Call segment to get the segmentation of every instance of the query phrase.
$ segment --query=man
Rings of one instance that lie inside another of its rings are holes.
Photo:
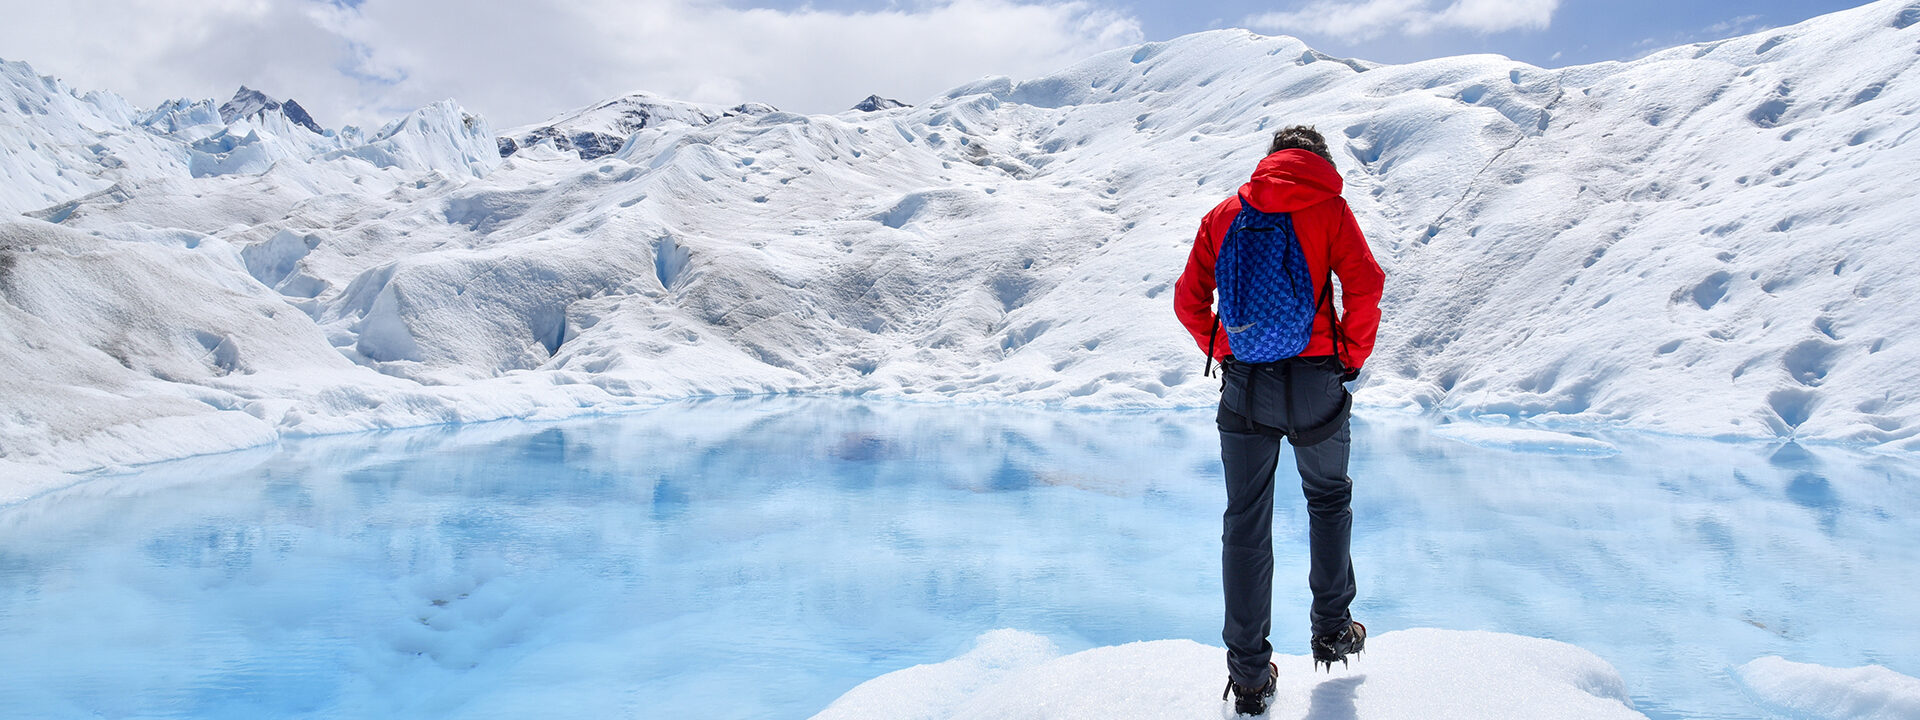
[[[1176,313],[1199,345],[1222,364],[1222,394],[1217,417],[1228,498],[1223,520],[1224,639],[1236,712],[1247,716],[1264,714],[1275,689],[1270,632],[1273,560],[1272,527],[1274,480],[1282,437],[1290,440],[1310,513],[1312,650],[1317,667],[1364,649],[1365,628],[1348,614],[1357,590],[1349,553],[1351,531],[1348,414],[1352,401],[1343,383],[1354,379],[1373,348],[1384,276],[1341,193],[1343,184],[1322,136],[1311,127],[1293,126],[1278,131],[1249,182],[1205,216],[1175,293]],[[1331,281],[1338,276],[1343,313],[1335,313]],[[1220,316],[1212,307],[1219,287]]]

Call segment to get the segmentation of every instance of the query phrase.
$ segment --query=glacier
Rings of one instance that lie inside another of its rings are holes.
[[[380,127],[315,132],[281,110],[224,117],[210,100],[178,100],[144,111],[107,92],[79,92],[15,59],[0,69],[0,333],[0,503],[70,481],[75,473],[324,433],[505,418],[550,418],[715,394],[810,393],[1099,409],[1207,406],[1215,394],[1167,296],[1202,212],[1242,182],[1277,126],[1308,122],[1328,133],[1354,209],[1389,275],[1380,345],[1356,393],[1365,407],[1534,430],[1623,427],[1678,434],[1920,450],[1915,214],[1907,189],[1918,165],[1920,33],[1907,0],[1884,0],[1759,34],[1668,49],[1637,60],[1547,70],[1489,54],[1389,66],[1325,55],[1294,39],[1225,29],[1103,53],[1040,79],[985,78],[905,107],[804,116],[757,104],[714,108],[636,93],[502,134],[449,99]]]

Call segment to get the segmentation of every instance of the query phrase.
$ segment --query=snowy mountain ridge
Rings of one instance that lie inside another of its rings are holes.
[[[758,103],[746,103],[724,110],[697,104],[663,98],[644,92],[622,96],[585,109],[559,115],[542,123],[509,130],[498,139],[498,151],[503,158],[521,149],[544,142],[551,143],[556,150],[577,152],[581,160],[593,160],[619,151],[629,137],[644,129],[674,126],[687,127],[703,126],[724,117],[775,112],[773,107]]]
[[[465,151],[481,138],[490,148],[495,140],[484,122],[447,101],[452,111],[423,108],[383,129],[370,142],[352,125],[336,132],[323,129],[296,101],[280,101],[243,85],[231,100],[216,107],[211,100],[176,99],[142,112],[114,94],[103,92],[78,93],[56,78],[39,76],[26,62],[0,60],[0,147],[0,214],[35,213],[38,218],[60,214],[60,206],[101,191],[128,192],[131,188],[183,178],[261,174],[282,160],[305,163],[352,156],[380,166],[406,170],[482,174],[498,161],[496,156]],[[396,139],[393,133],[405,126],[425,139],[418,142]],[[445,127],[424,127],[421,122],[440,123]]]
[[[985,78],[906,108],[810,117],[761,107],[733,113],[652,98],[614,100],[497,138],[451,102],[425,108],[365,139],[342,130],[328,149],[290,147],[287,130],[233,124],[209,133],[205,107],[189,103],[140,113],[108,94],[77,94],[10,62],[0,93],[2,207],[36,215],[0,226],[0,390],[20,412],[0,420],[0,464],[70,471],[264,442],[277,436],[507,417],[549,417],[695,395],[828,392],[1107,409],[1205,405],[1216,397],[1191,340],[1172,318],[1170,292],[1201,214],[1243,182],[1275,127],[1310,122],[1329,135],[1353,207],[1389,277],[1379,346],[1359,386],[1360,401],[1377,408],[1566,428],[1623,426],[1679,433],[1920,448],[1916,212],[1904,189],[1920,164],[1915,7],[1887,0],[1760,34],[1667,50],[1639,60],[1548,70],[1485,54],[1390,66],[1332,58],[1291,39],[1224,29],[1102,54],[1040,79]]]

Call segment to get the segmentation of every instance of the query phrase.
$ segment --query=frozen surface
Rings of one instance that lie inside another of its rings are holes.
[[[1217,696],[1225,674],[1219,639],[1217,438],[1209,411],[1085,412],[776,397],[674,404],[630,414],[546,423],[507,422],[301,439],[98,478],[0,508],[0,694],[27,717],[531,716],[806,717],[848,697],[841,711],[885,700],[867,682],[910,667],[937,682],[924,697],[940,707],[984,707],[1004,689],[1047,698],[1052,684],[1159,657],[1196,656],[1137,691],[1180,708]],[[1514,661],[1520,690],[1620,713],[1619,696],[1650,718],[1769,718],[1800,679],[1830,677],[1817,667],[1771,676],[1756,657],[1917,675],[1920,637],[1903,600],[1920,594],[1920,478],[1901,460],[1834,449],[1610,434],[1611,456],[1493,449],[1435,436],[1422,422],[1366,411],[1355,433],[1357,613],[1381,643],[1347,670],[1307,679],[1305,515],[1297,491],[1279,497],[1275,636],[1294,712],[1317,703],[1375,714],[1425,701],[1407,688],[1462,686],[1461,703],[1493,702],[1476,683]],[[1869,708],[1891,685],[1844,670],[1819,683],[1825,708]],[[1528,636],[1445,636],[1416,627]]]
[[[1772,656],[1757,659],[1739,668],[1737,674],[1750,691],[1765,703],[1791,716],[1827,720],[1895,720],[1920,718],[1920,679],[1900,674],[1879,666],[1840,669],[1790,661]]]
[[[814,720],[956,720],[1078,718],[1109,720],[1233,717],[1214,689],[1220,681],[1221,649],[1186,640],[1140,642],[1059,656],[1042,637],[1004,629],[982,636],[973,650],[955,660],[898,671],[858,686]],[[1506,716],[1554,720],[1645,719],[1632,709],[1620,678],[1610,665],[1586,650],[1552,641],[1492,633],[1413,629],[1371,637],[1361,667],[1331,675],[1312,671],[1310,655],[1275,655],[1281,666],[1270,718],[1417,718],[1423,720],[1476,720]]]
[[[1210,404],[1214,389],[1170,305],[1198,217],[1246,178],[1276,126],[1312,122],[1329,136],[1351,203],[1389,275],[1380,345],[1361,382],[1360,403],[1446,417],[1499,416],[1512,427],[1562,431],[1627,425],[1670,433],[1920,448],[1920,206],[1909,196],[1920,167],[1920,32],[1910,0],[1884,0],[1760,34],[1671,49],[1634,61],[1548,70],[1485,54],[1394,66],[1333,58],[1291,39],[1223,29],[1101,54],[1042,78],[987,78],[897,109],[803,116],[759,105],[707,107],[634,93],[496,136],[484,120],[442,101],[376,130],[313,131],[280,111],[223,119],[211,101],[182,100],[142,111],[107,93],[76,91],[14,59],[0,66],[0,214],[27,213],[0,226],[0,461],[75,472],[309,434],[500,418],[549,418],[694,396],[795,391],[1134,410]]]
[[[1476,423],[1454,423],[1441,426],[1434,431],[1436,435],[1483,447],[1519,451],[1584,454],[1610,454],[1618,451],[1614,446],[1603,440],[1568,433],[1521,427],[1508,427]]]

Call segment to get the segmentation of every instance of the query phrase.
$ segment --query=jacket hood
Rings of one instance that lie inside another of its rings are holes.
[[[1252,177],[1239,191],[1240,201],[1262,212],[1272,213],[1289,212],[1306,208],[1339,196],[1343,188],[1343,180],[1331,163],[1307,150],[1289,149],[1270,154],[1260,162]]]

